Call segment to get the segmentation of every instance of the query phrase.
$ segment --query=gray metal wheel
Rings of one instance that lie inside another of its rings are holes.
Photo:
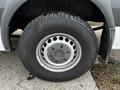
[[[54,33],[56,34],[52,34],[45,37],[40,41],[36,49],[36,56],[37,60],[42,67],[49,71],[54,72],[64,72],[70,70],[76,66],[80,61],[82,55],[82,51],[80,43],[72,36],[67,34],[61,33]]]

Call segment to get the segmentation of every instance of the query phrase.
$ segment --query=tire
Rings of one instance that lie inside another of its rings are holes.
[[[19,52],[21,60],[24,65],[29,72],[35,76],[42,79],[50,81],[58,82],[71,80],[76,78],[80,76],[86,72],[91,66],[94,62],[95,62],[98,50],[97,41],[96,37],[94,33],[91,29],[88,24],[87,24],[82,20],[79,17],[70,15],[65,13],[53,13],[51,14],[46,14],[48,15],[41,16],[32,21],[25,29],[23,34],[21,37],[19,44]],[[56,60],[55,63],[57,65],[66,63],[63,61],[63,57],[67,58],[67,60],[74,55],[76,56],[63,68],[62,66],[56,67],[58,66],[53,66],[52,68],[52,64],[49,64],[45,58],[45,56],[51,54],[52,52],[53,58],[51,55],[51,62],[55,62],[52,60]],[[50,39],[56,37],[60,39],[59,34],[62,38],[61,37],[61,41],[58,45],[58,43],[54,41],[57,44],[53,44]],[[72,50],[71,47],[73,44],[73,42],[75,42],[74,45],[75,45],[77,54],[72,54]],[[47,48],[44,45],[45,43],[46,42],[48,42],[48,46],[53,45],[53,48],[54,46],[56,50],[52,49],[55,51],[49,51],[52,50],[51,47]],[[64,49],[58,49],[59,44],[61,44],[61,43],[65,46]],[[48,50],[47,54],[44,54],[43,56],[44,50],[43,51],[41,50],[44,49]],[[71,50],[67,57],[66,53],[65,55],[66,50]],[[73,40],[72,44],[65,41],[66,37],[69,41],[72,41]],[[45,41],[45,37],[47,38],[49,37],[48,41],[46,41]],[[44,43],[44,44],[41,44],[40,48],[39,45],[40,43]],[[47,64],[51,65],[49,68],[47,65]],[[64,45],[63,38],[66,44]],[[45,47],[43,48],[42,49],[42,45]],[[38,56],[36,55],[37,53],[38,51]],[[61,60],[62,61],[57,61],[57,60]],[[55,54],[58,53],[58,55]],[[62,54],[63,52],[64,54],[64,55]],[[70,35],[70,38],[68,38],[69,37]],[[67,46],[68,43],[68,48]],[[60,52],[57,51],[59,50]],[[70,49],[69,47],[70,45]],[[40,50],[40,54],[39,52]]]

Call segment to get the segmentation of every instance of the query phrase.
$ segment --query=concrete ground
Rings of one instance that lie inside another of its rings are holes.
[[[39,79],[36,78],[30,81],[26,80],[25,77],[28,73],[22,64],[18,56],[18,51],[17,49],[11,53],[1,52],[0,53],[0,90],[98,90],[98,89],[94,80],[92,76],[90,71],[89,71],[85,74],[79,78],[68,82],[58,83],[49,82]],[[18,40],[14,39],[13,40],[15,47],[16,47]]]

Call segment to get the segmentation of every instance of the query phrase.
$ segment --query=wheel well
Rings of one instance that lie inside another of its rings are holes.
[[[25,27],[30,21],[39,16],[42,14],[44,14],[52,12],[65,12],[79,16],[86,21],[90,21],[103,22],[104,20],[104,16],[101,12],[96,5],[95,5],[89,0],[83,1],[85,0],[29,0],[24,4],[17,10],[13,16],[9,26],[11,31],[9,32],[12,32],[19,28],[20,29],[24,29]]]
[[[9,25],[10,30],[10,34],[16,30],[17,29],[24,29],[28,23],[34,19],[42,14],[45,14],[53,12],[64,12],[79,16],[84,20],[87,21],[101,22],[105,22],[105,18],[103,14],[98,7],[89,0],[83,1],[85,0],[29,0],[21,6],[15,13],[13,16]],[[105,46],[108,46],[105,44],[101,43],[101,47],[102,51],[106,52],[106,50]],[[106,40],[107,38],[104,36],[102,41]],[[101,55],[101,53],[103,52],[99,51],[100,55]],[[106,53],[102,55],[103,56],[107,55],[106,54]]]

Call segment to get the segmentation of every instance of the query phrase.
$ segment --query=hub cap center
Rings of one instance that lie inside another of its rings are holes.
[[[53,57],[57,60],[62,60],[64,56],[64,51],[62,50],[56,50],[54,53],[55,56]]]
[[[70,58],[71,54],[70,48],[66,45],[64,44],[59,43],[57,44],[52,45],[50,48],[48,48],[47,52],[49,53],[47,53],[50,60],[55,63],[57,64],[64,63]]]

